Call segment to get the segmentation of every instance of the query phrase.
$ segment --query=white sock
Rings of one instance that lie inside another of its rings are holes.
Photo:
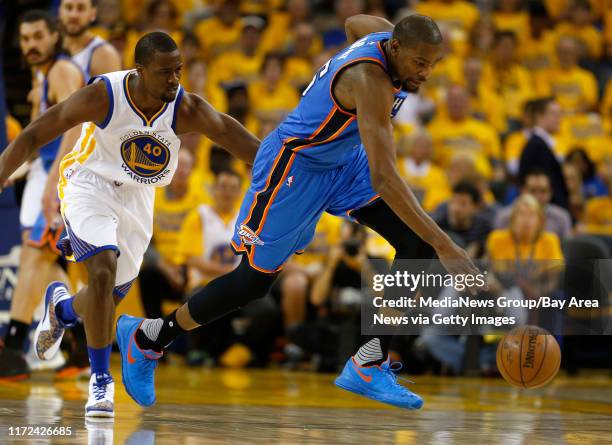
[[[373,338],[361,347],[353,357],[356,362],[361,366],[365,365],[367,363],[383,359],[383,355],[379,338]]]
[[[152,341],[156,341],[163,325],[164,320],[161,318],[156,319],[145,319],[141,324],[140,328],[148,339]]]

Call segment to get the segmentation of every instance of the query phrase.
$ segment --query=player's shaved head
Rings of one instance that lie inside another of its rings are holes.
[[[414,14],[406,17],[399,21],[395,26],[393,30],[393,38],[398,40],[402,46],[407,45],[412,46],[421,43],[425,43],[431,45],[437,45],[443,42],[442,33],[434,20],[426,16],[418,14]]]
[[[164,53],[170,53],[178,50],[178,47],[175,41],[167,34],[163,32],[155,31],[144,35],[137,43],[135,50],[135,63],[145,66],[152,61],[155,54],[159,52]]]

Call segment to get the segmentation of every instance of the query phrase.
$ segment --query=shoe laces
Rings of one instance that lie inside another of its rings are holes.
[[[395,387],[398,386],[405,388],[397,382],[398,379],[409,383],[414,384],[415,382],[406,378],[400,377],[397,375],[401,370],[403,368],[403,364],[400,362],[392,362],[386,370],[382,368],[385,372],[389,380],[389,384]]]
[[[107,385],[113,382],[113,378],[108,374],[96,375],[96,380],[93,384],[93,393],[96,401],[101,401],[106,395]]]

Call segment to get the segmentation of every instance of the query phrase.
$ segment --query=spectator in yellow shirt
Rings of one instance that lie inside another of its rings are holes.
[[[424,130],[418,130],[414,133],[404,138],[398,143],[398,166],[401,175],[410,186],[413,192],[425,210],[430,213],[451,196],[451,190],[445,172],[439,167],[431,163],[431,159],[433,148],[432,136]]]
[[[499,161],[501,157],[500,148],[500,141],[496,131],[491,125],[476,119],[470,116],[469,99],[466,91],[463,87],[456,85],[448,89],[446,105],[446,117],[441,116],[434,119],[428,128],[433,137],[434,147],[434,160],[444,168],[448,166],[452,157],[460,152],[469,156],[474,160],[477,171],[487,178],[492,177],[492,170],[491,163]]]
[[[574,38],[565,36],[559,39],[557,43],[557,51],[558,67],[541,74],[538,84],[539,93],[544,96],[553,95],[565,113],[578,113],[593,110],[597,103],[598,93],[597,80],[592,73],[578,66],[579,50]]]
[[[468,57],[463,64],[463,75],[466,89],[469,96],[470,104],[470,109],[473,117],[486,122],[494,126],[498,133],[505,133],[507,128],[506,118],[504,104],[501,97],[484,83],[482,81],[483,64],[480,58],[473,57]]]
[[[496,29],[504,31],[514,31],[517,36],[519,43],[523,44],[527,42],[529,38],[530,27],[529,22],[529,13],[524,9],[521,0],[499,0],[493,14],[493,22],[496,28]]]
[[[143,307],[147,316],[158,317],[162,316],[162,299],[181,301],[185,286],[185,277],[181,262],[177,260],[177,248],[182,224],[187,214],[202,201],[203,197],[202,191],[189,187],[189,180],[193,166],[193,157],[188,150],[180,150],[178,165],[172,181],[168,187],[157,189],[155,202],[153,228],[154,235],[145,257],[139,276],[140,291]]]
[[[196,25],[194,31],[200,42],[202,49],[203,56],[208,63],[224,52],[237,49],[242,29],[242,23],[240,19],[240,0],[220,0],[214,8],[214,16],[203,20]]]
[[[532,80],[528,71],[518,63],[516,51],[517,41],[515,34],[510,31],[497,31],[495,35],[494,46],[490,61],[484,68],[483,75],[483,82],[500,96],[504,102],[507,116],[510,121],[510,130],[515,130],[520,119],[525,102],[533,96]]]
[[[495,230],[491,232],[487,240],[487,257],[491,262],[491,266],[495,274],[491,274],[490,290],[494,293],[501,291],[494,275],[500,274],[512,277],[521,289],[523,295],[528,298],[532,296],[549,294],[556,286],[555,274],[564,259],[559,239],[556,234],[545,230],[545,215],[536,198],[528,194],[522,194],[515,202],[512,209],[509,228]]]
[[[178,11],[174,3],[169,0],[153,0],[147,6],[145,14],[144,29],[141,31],[134,29],[129,30],[126,36],[126,42],[123,51],[123,66],[127,68],[134,68],[134,51],[137,43],[144,34],[153,31],[162,31],[168,33],[179,46],[182,44],[183,32],[179,29],[178,20]]]
[[[522,64],[532,75],[536,75],[544,70],[549,69],[553,66],[554,60],[554,52],[556,37],[555,33],[551,28],[551,21],[544,5],[539,2],[529,2],[529,32],[527,40],[519,48],[520,59]]]
[[[294,32],[298,24],[305,22],[312,22],[311,15],[311,8],[309,0],[287,0],[286,11],[281,11],[273,12],[269,17],[268,25],[264,32],[262,39],[262,50],[264,53],[275,52],[287,52],[295,38]],[[323,51],[322,39],[316,34],[309,49],[309,55],[313,57]]]
[[[459,55],[465,55],[468,48],[468,36],[478,21],[480,16],[479,10],[473,3],[462,0],[426,0],[418,3],[415,8],[416,12],[430,17],[435,20],[438,25],[450,29],[454,51]]]
[[[463,59],[454,52],[451,42],[452,36],[449,28],[442,27],[443,42],[444,48],[443,58],[437,63],[436,68],[432,73],[425,84],[424,93],[439,105],[444,102],[445,96],[449,87],[454,84],[461,84],[463,79]]]
[[[266,56],[262,65],[260,80],[256,81],[249,85],[249,96],[252,108],[257,118],[261,121],[271,121],[278,122],[294,108],[299,102],[298,91],[283,79],[284,69],[284,56],[272,53]]]
[[[598,60],[601,57],[603,49],[603,35],[593,24],[593,15],[591,6],[588,0],[573,0],[569,9],[568,20],[558,24],[556,28],[556,34],[560,37],[567,36],[574,37],[579,43],[579,52],[580,56]]]
[[[249,83],[256,79],[261,69],[263,58],[258,49],[261,33],[261,29],[264,24],[262,19],[258,17],[247,17],[242,19],[243,25],[238,49],[221,54],[211,63],[209,81],[218,86],[225,82],[239,81]]]
[[[315,66],[314,68],[312,58],[309,52],[316,35],[313,25],[309,23],[304,22],[297,25],[294,31],[295,37],[292,46],[285,64],[285,80],[301,92],[306,87],[313,77]]]

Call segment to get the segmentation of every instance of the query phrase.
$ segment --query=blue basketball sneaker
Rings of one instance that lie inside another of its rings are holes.
[[[121,315],[117,321],[116,334],[117,343],[121,354],[122,368],[122,378],[124,386],[128,394],[140,405],[146,407],[153,405],[156,400],[154,382],[154,372],[158,363],[158,359],[164,354],[149,350],[142,350],[137,344],[135,338],[136,332],[142,323],[144,319],[125,315]]]
[[[389,359],[379,366],[375,365],[371,366],[359,366],[351,356],[347,362],[342,372],[335,380],[335,385],[341,388],[374,400],[389,404],[397,407],[411,409],[418,409],[422,407],[423,403],[423,399],[398,383],[396,374],[402,367],[401,363],[397,362],[391,364]]]

